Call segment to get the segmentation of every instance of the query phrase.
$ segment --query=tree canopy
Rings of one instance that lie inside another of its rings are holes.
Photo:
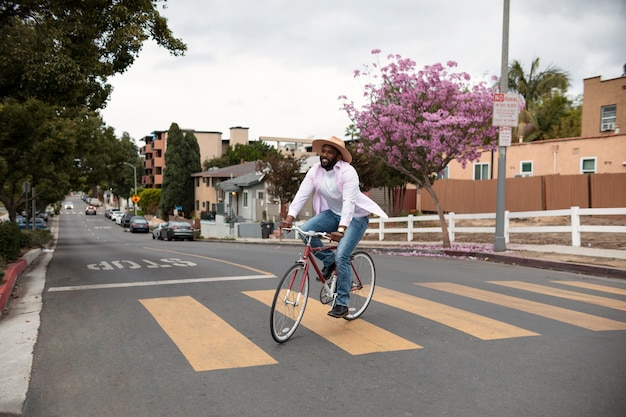
[[[168,143],[165,155],[165,167],[163,175],[163,182],[161,196],[161,210],[164,217],[173,212],[176,207],[182,207],[185,216],[190,216],[194,209],[194,178],[190,175],[201,171],[200,164],[200,154],[197,140],[193,132],[188,132],[185,136],[176,123],[172,123],[168,131]]]
[[[181,40],[174,38],[165,18],[160,15],[157,7],[167,4],[165,0],[134,2],[107,0],[87,2],[79,0],[31,0],[13,1],[0,1],[0,199],[14,220],[17,209],[25,202],[21,184],[28,181],[36,190],[37,203],[44,205],[61,199],[70,189],[89,189],[112,177],[108,165],[119,162],[119,155],[129,149],[126,143],[115,138],[113,129],[106,127],[97,111],[104,108],[111,92],[111,87],[107,82],[109,77],[126,71],[138,56],[145,41],[151,39],[175,55],[182,55],[187,47]],[[134,155],[128,155],[126,161],[137,165],[138,154],[135,146]]]
[[[104,108],[112,89],[107,83],[108,77],[124,72],[133,64],[146,40],[151,39],[175,55],[182,55],[186,50],[186,45],[179,39],[175,38],[157,8],[159,4],[166,5],[166,0],[141,1],[137,2],[108,0],[86,2],[81,0],[31,0],[13,1],[7,0],[0,3],[0,98],[12,97],[22,102],[28,99],[36,98],[47,103],[71,107],[84,106],[92,110]]]
[[[259,140],[245,145],[241,144],[237,144],[233,147],[229,145],[223,156],[203,161],[202,167],[205,171],[213,167],[222,168],[239,164],[243,161],[248,162],[263,160],[268,156],[273,155],[278,155],[278,151],[270,145]]]
[[[568,73],[555,66],[550,66],[540,71],[540,58],[534,58],[527,73],[520,61],[515,60],[510,64],[508,74],[508,86],[510,91],[516,92],[524,98],[525,107],[520,113],[520,122],[518,128],[517,136],[522,136],[525,142],[559,137],[576,136],[580,135],[580,130],[575,127],[581,123],[575,120],[576,113],[575,106],[566,96],[570,81]]]
[[[493,148],[497,130],[491,125],[493,109],[493,91],[484,83],[472,84],[468,73],[451,71],[458,65],[451,61],[444,65],[437,63],[417,71],[415,62],[397,55],[389,55],[387,65],[381,65],[377,62],[361,71],[355,71],[355,78],[366,78],[364,95],[366,103],[359,107],[345,97],[343,107],[359,132],[363,146],[367,146],[389,166],[403,174],[417,185],[427,190],[434,200],[442,226],[444,246],[449,247],[450,243],[444,215],[433,187],[437,174],[443,171],[450,161],[456,159],[464,166],[469,162],[479,158],[483,150]],[[374,55],[380,54],[380,50],[373,50]]]
[[[263,160],[258,160],[256,167],[257,171],[264,173],[267,184],[267,190],[269,195],[279,200],[281,204],[281,213],[285,218],[285,203],[293,200],[297,192],[300,183],[304,175],[299,171],[305,158],[295,158],[290,155],[284,157],[279,153],[275,153],[269,155]]]

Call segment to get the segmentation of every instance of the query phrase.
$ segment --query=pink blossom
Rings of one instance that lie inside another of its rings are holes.
[[[411,178],[416,185],[424,188],[433,195],[432,185],[437,173],[442,172],[451,160],[457,160],[463,167],[479,158],[482,150],[494,149],[497,130],[492,125],[493,103],[493,90],[484,83],[472,84],[468,73],[451,71],[458,65],[455,61],[448,61],[445,67],[439,62],[417,71],[415,61],[396,55],[388,55],[386,66],[376,62],[355,74],[356,78],[362,77],[369,82],[364,87],[365,104],[359,107],[347,99],[343,99],[343,107],[359,132],[361,140],[367,143],[387,164]],[[444,245],[447,239],[447,227],[442,223]],[[443,215],[437,201],[435,201],[441,220]],[[376,55],[381,51],[376,49],[371,52]]]

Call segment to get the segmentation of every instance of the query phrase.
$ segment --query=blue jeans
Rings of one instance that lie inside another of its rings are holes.
[[[350,257],[353,251],[362,238],[368,226],[369,220],[369,216],[353,218],[343,237],[338,244],[336,251],[327,250],[315,252],[315,256],[323,262],[324,266],[328,266],[335,262],[337,267],[338,280],[337,281],[337,297],[335,303],[339,305],[348,306],[351,286],[351,276]],[[306,231],[313,230],[319,232],[325,232],[329,233],[337,230],[341,217],[330,210],[325,210],[304,223],[301,228]],[[323,246],[322,241],[318,238],[313,238],[311,245],[314,247],[319,247]]]

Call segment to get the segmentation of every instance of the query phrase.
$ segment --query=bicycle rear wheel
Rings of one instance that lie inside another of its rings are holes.
[[[305,272],[305,265],[301,264],[295,264],[288,270],[280,281],[274,297],[271,309],[270,326],[272,336],[275,341],[279,343],[283,343],[291,337],[298,327],[302,319],[308,299],[309,285],[308,276]]]
[[[376,275],[374,263],[370,255],[365,252],[361,251],[352,254],[351,259],[352,276],[351,277],[351,286],[349,306],[349,314],[343,318],[349,320],[353,320],[361,316],[368,306],[371,301],[375,287]]]

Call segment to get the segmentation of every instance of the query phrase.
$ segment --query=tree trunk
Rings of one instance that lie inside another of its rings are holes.
[[[430,184],[424,184],[423,188],[424,187],[428,192],[432,198],[435,204],[439,218],[442,231],[443,248],[450,248],[451,246],[447,224],[444,215],[443,211],[437,196]]]

